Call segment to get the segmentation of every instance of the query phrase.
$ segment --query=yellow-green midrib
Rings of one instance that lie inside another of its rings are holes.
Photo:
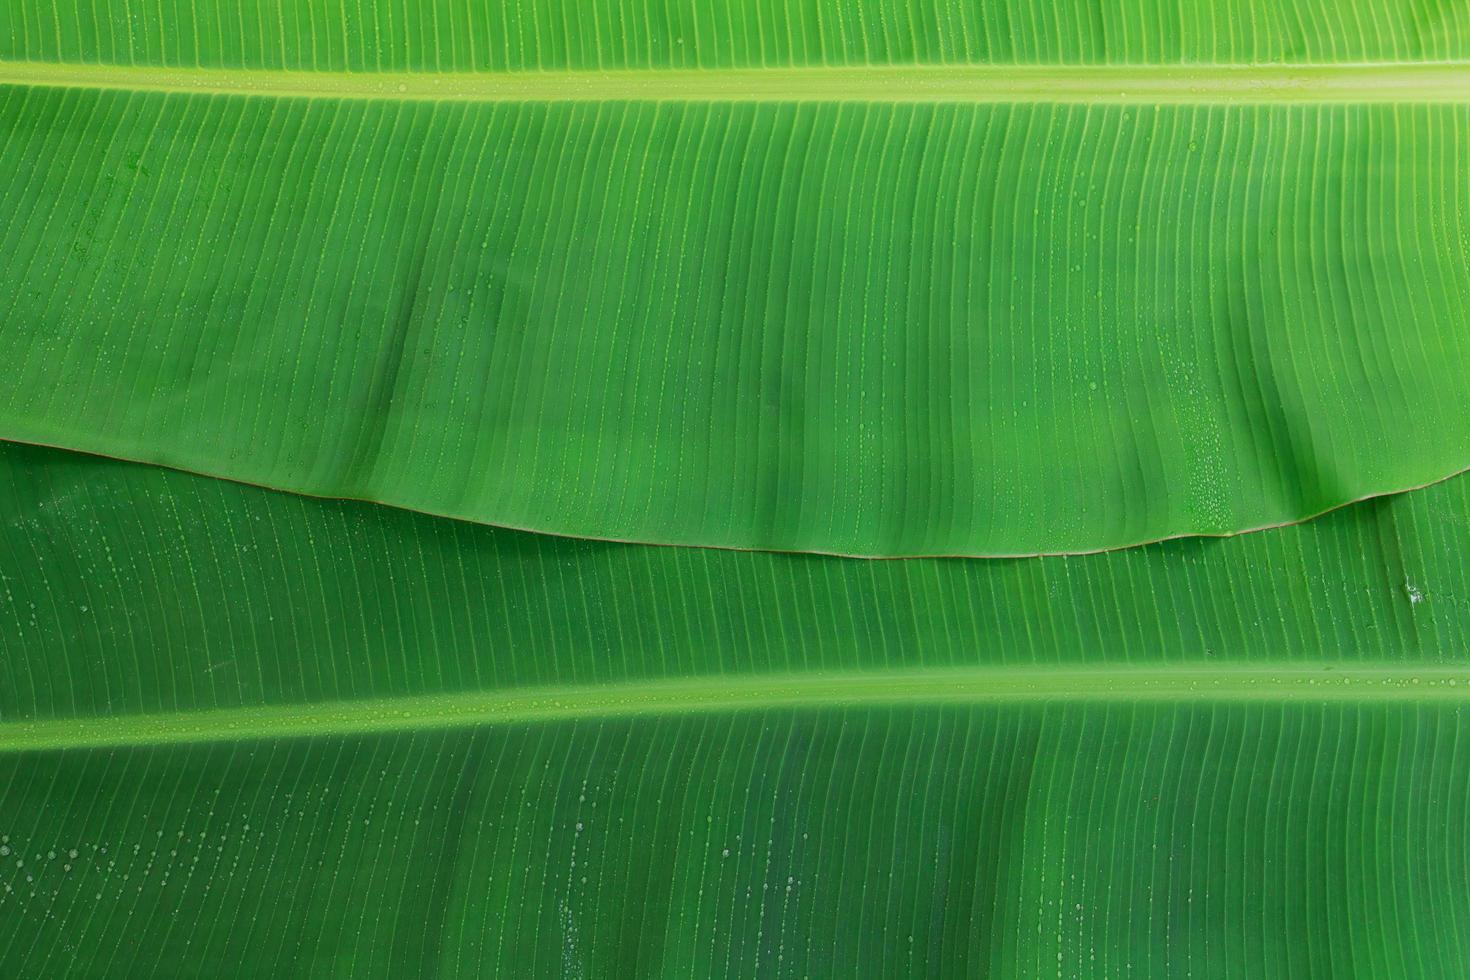
[[[472,691],[341,702],[268,705],[180,712],[0,722],[0,752],[340,736],[578,720],[714,714],[766,710],[1057,702],[1170,703],[1216,702],[1415,703],[1470,702],[1470,666],[1385,665],[1309,667],[1298,664],[1258,664],[1220,667],[1178,666],[1088,668],[1039,666],[695,677],[610,684]]]
[[[646,100],[676,102],[880,102],[1179,104],[1470,103],[1470,63],[1442,63],[1273,65],[867,65],[824,67],[610,70],[551,70],[484,72],[321,71],[133,66],[32,61],[0,61],[0,85],[288,97],[414,101],[557,102]]]

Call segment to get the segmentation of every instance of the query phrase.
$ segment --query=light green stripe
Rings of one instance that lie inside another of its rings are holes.
[[[193,69],[0,61],[0,84],[33,86],[274,96],[406,100],[507,101],[697,101],[1024,102],[1199,104],[1367,102],[1470,102],[1470,64],[1418,64],[1279,66],[875,66],[761,69],[515,72],[505,73],[342,73],[227,69]]]
[[[113,717],[0,722],[0,752],[351,735],[521,723],[778,709],[1060,701],[1446,702],[1470,702],[1470,668],[1387,666],[1341,668],[1261,665],[1231,668],[977,668],[961,670],[705,677],[683,680],[421,696],[328,704],[306,704]]]

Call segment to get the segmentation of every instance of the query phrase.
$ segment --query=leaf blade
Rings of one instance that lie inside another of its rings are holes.
[[[1170,106],[553,103],[485,105],[241,98],[10,88],[3,108],[7,145],[14,218],[0,230],[0,255],[21,283],[0,314],[0,355],[22,367],[0,418],[0,435],[162,463],[303,492],[363,498],[506,526],[608,539],[870,555],[1009,555],[1099,550],[1180,535],[1228,533],[1300,519],[1361,497],[1418,486],[1461,469],[1470,455],[1470,421],[1457,409],[1470,352],[1457,312],[1465,306],[1458,181],[1466,105]]]
[[[1188,966],[1232,978],[1274,972],[1452,976],[1465,965],[1465,714],[1457,708],[1369,705],[1003,707],[996,709],[843,710],[485,729],[411,735],[0,756],[0,812],[14,814],[7,832],[26,865],[0,871],[15,886],[0,924],[0,962],[18,976],[236,972],[258,976],[585,975],[749,976],[776,962],[784,969],[884,976],[1122,971],[1170,977]],[[99,796],[144,805],[94,808],[81,801]]]

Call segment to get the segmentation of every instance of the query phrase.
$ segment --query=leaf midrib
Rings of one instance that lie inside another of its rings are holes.
[[[1227,666],[1081,667],[1046,666],[714,676],[558,687],[522,688],[323,703],[307,703],[114,716],[0,721],[0,753],[11,752],[356,735],[560,721],[710,714],[764,710],[959,705],[1054,701],[1077,702],[1470,702],[1470,666],[1361,665],[1348,667],[1263,664]]]
[[[357,99],[392,101],[546,102],[652,101],[673,102],[899,102],[1164,104],[1379,103],[1470,103],[1470,62],[1180,66],[1176,65],[877,65],[873,66],[476,72],[333,72],[224,68],[183,68],[42,62],[0,61],[0,85],[275,97]]]

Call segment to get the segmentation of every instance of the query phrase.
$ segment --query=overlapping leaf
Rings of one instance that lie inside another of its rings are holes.
[[[16,285],[0,309],[0,357],[17,371],[0,404],[0,434],[326,495],[361,497],[494,524],[610,539],[877,555],[1073,553],[1192,533],[1225,533],[1301,519],[1354,499],[1438,480],[1470,461],[1470,415],[1461,410],[1470,364],[1464,180],[1469,75],[1431,66],[1380,104],[1379,68],[1349,65],[1332,104],[1310,104],[1273,69],[1235,69],[1228,106],[1213,103],[1230,70],[1172,81],[1134,105],[1104,65],[1011,102],[995,70],[972,65],[942,102],[926,101],[925,67],[896,70],[855,49],[831,65],[803,47],[775,86],[760,85],[761,70],[708,69],[698,102],[586,73],[549,71],[504,92],[484,73],[455,101],[437,101],[432,85],[328,73],[338,97],[304,98],[320,65],[358,64],[370,36],[392,53],[388,68],[419,67],[417,18],[376,34],[354,15],[331,13],[348,53],[306,59],[300,45],[332,34],[301,10],[236,31],[225,6],[192,24],[143,16],[124,51],[117,21],[95,14],[60,52],[37,11],[11,30],[0,119],[5,182],[0,254]],[[1412,48],[1385,6],[1376,29],[1330,10],[1304,14],[1345,51]],[[293,70],[290,97],[249,95],[280,63]],[[557,43],[567,23],[535,59],[547,69],[588,67]],[[1280,24],[1235,35],[1251,51],[1283,44]],[[687,56],[613,54],[601,64],[687,65]],[[490,54],[462,55],[444,26],[445,67],[479,66]],[[645,10],[649,26],[674,41],[683,35]],[[945,59],[962,70],[991,46]],[[803,86],[838,71],[813,102]],[[1108,30],[1067,15],[1085,38]],[[150,47],[152,31],[190,46]],[[55,57],[122,66],[57,66]],[[732,22],[720,35],[753,40]]]

